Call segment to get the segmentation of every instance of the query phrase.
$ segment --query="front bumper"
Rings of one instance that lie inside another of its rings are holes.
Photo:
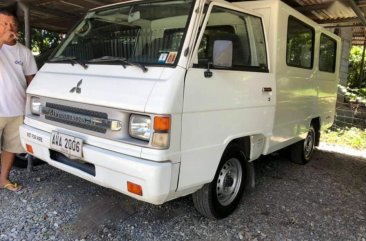
[[[177,186],[177,180],[179,169],[179,163],[175,164],[168,162],[155,162],[143,159],[122,154],[117,152],[111,151],[84,143],[83,148],[83,161],[90,164],[94,165],[95,169],[95,176],[90,174],[72,166],[53,160],[50,150],[50,133],[23,124],[20,128],[20,136],[23,147],[27,150],[26,145],[31,145],[33,151],[32,155],[42,160],[57,168],[75,175],[102,186],[113,189],[117,191],[137,199],[154,204],[161,204],[170,199],[170,196],[174,193]],[[127,185],[127,181],[140,185],[143,191],[143,195],[141,196],[128,192]]]

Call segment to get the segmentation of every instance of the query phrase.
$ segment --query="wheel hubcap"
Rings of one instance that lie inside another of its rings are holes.
[[[309,159],[313,151],[314,147],[314,137],[315,135],[313,131],[311,130],[309,130],[309,132],[304,142],[304,155],[305,159]]]
[[[221,205],[226,206],[230,204],[236,197],[239,191],[243,176],[240,161],[236,158],[231,158],[223,165],[221,169],[217,180],[216,191],[218,200]]]

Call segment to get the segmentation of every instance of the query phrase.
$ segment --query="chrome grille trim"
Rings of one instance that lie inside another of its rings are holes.
[[[51,103],[46,103],[46,107],[42,107],[42,112],[45,116],[45,119],[65,124],[85,129],[96,132],[105,134],[108,128],[111,124],[111,120],[108,120],[108,115],[105,113],[87,110],[73,107],[60,105]]]
[[[84,115],[101,118],[104,119],[108,119],[108,114],[106,113],[100,112],[84,109],[79,108],[75,107],[68,106],[46,102],[46,107],[47,107],[60,110],[67,112],[70,112]]]

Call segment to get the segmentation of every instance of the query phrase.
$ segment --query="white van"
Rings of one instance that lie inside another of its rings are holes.
[[[280,1],[247,1],[231,3],[220,0],[179,0],[175,1],[147,0],[125,2],[91,10],[69,35],[39,72],[28,89],[25,123],[20,129],[22,143],[27,152],[60,169],[100,185],[152,204],[159,204],[192,193],[194,204],[198,211],[209,217],[222,218],[230,214],[237,206],[245,188],[254,187],[253,160],[291,145],[291,157],[293,161],[304,164],[311,158],[314,146],[319,142],[320,130],[333,124],[340,59],[340,38],[324,29]]]

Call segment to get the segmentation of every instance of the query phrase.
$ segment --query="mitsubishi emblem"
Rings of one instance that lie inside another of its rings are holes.
[[[80,94],[81,92],[81,88],[80,87],[82,83],[82,79],[83,80],[82,78],[77,84],[77,86],[72,88],[70,91],[70,93],[74,93],[76,90],[76,93]]]

